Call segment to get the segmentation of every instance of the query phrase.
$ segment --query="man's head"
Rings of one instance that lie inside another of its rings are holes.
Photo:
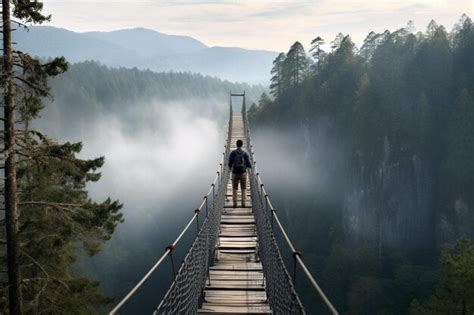
[[[241,148],[243,144],[243,141],[239,139],[239,141],[238,139],[236,143],[237,147]]]

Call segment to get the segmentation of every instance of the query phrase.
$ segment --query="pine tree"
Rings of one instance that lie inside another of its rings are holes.
[[[426,37],[431,38],[433,38],[438,28],[438,24],[433,20],[431,20],[427,27],[425,34],[426,34]]]
[[[85,189],[87,183],[99,180],[100,174],[96,172],[104,164],[104,158],[85,160],[76,158],[82,147],[81,143],[70,143],[60,144],[37,130],[31,128],[31,121],[37,117],[44,106],[42,102],[51,97],[47,79],[56,76],[67,70],[67,64],[64,58],[56,58],[44,64],[25,53],[13,50],[10,14],[24,22],[37,24],[47,21],[51,18],[41,14],[42,3],[28,0],[12,1],[3,0],[3,59],[4,79],[1,83],[4,91],[4,112],[5,198],[7,242],[8,287],[2,291],[0,307],[2,314],[8,306],[10,314],[35,313],[91,313],[93,306],[111,302],[97,292],[98,284],[82,277],[71,275],[70,268],[76,259],[79,244],[89,254],[95,254],[103,241],[108,239],[122,218],[119,202],[108,199],[101,203],[91,201]]]
[[[340,46],[345,36],[341,33],[338,33],[335,38],[331,43],[331,48],[333,51],[339,49]]]
[[[325,43],[324,39],[318,36],[319,37],[317,37],[311,41],[311,49],[309,50],[312,54],[314,61],[313,71],[314,73],[318,73],[320,69],[321,62],[324,57],[325,53],[322,47]]]
[[[371,59],[377,47],[378,41],[380,34],[376,34],[376,33],[372,31],[366,36],[360,49],[360,54],[364,59],[369,60]]]
[[[288,52],[284,63],[283,72],[283,76],[290,86],[297,86],[302,82],[308,71],[308,65],[309,65],[305,50],[301,43],[297,41],[290,48]]]
[[[279,98],[282,94],[283,91],[285,87],[284,86],[283,67],[286,57],[285,53],[280,53],[275,59],[273,62],[273,67],[271,71],[272,77],[271,79],[270,92],[275,98]]]

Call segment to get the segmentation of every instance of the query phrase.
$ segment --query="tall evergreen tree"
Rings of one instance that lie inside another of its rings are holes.
[[[283,76],[290,86],[296,86],[300,84],[306,76],[308,72],[308,68],[309,64],[303,45],[297,41],[290,48],[287,54],[284,64],[283,70],[284,75]]]
[[[42,102],[51,96],[48,85],[48,78],[59,75],[68,68],[64,58],[56,58],[46,63],[42,63],[25,53],[13,50],[11,16],[27,23],[43,23],[51,18],[41,13],[43,3],[28,0],[16,1],[3,0],[2,17],[4,46],[3,57],[4,79],[1,83],[4,91],[4,117],[5,195],[7,246],[8,287],[2,290],[0,308],[3,313],[8,306],[10,314],[33,313],[59,313],[80,314],[93,312],[93,307],[110,301],[97,292],[98,284],[71,274],[70,268],[76,258],[79,243],[90,254],[96,253],[102,241],[108,239],[121,219],[120,204],[109,199],[101,203],[91,201],[85,189],[87,182],[98,181],[101,175],[95,171],[103,165],[104,158],[85,160],[76,158],[82,147],[80,143],[59,144],[39,131],[31,128],[31,121],[37,117],[44,106]]]
[[[3,42],[3,69],[4,77],[2,82],[4,93],[4,136],[5,180],[4,187],[5,199],[5,217],[6,231],[7,253],[8,287],[9,305],[10,314],[22,314],[22,301],[20,283],[19,258],[19,241],[18,237],[19,227],[19,221],[16,169],[15,152],[16,148],[15,127],[15,104],[14,75],[13,66],[14,62],[12,33],[11,24],[11,12],[10,0],[2,0],[2,20]]]
[[[284,85],[283,68],[286,57],[285,53],[280,53],[275,59],[273,62],[273,67],[271,71],[272,77],[271,76],[270,92],[274,97],[279,98],[282,94],[284,87]]]
[[[324,39],[323,39],[319,36],[317,37],[311,41],[311,49],[309,50],[312,54],[314,61],[313,69],[314,73],[318,73],[319,71],[321,62],[324,57],[325,53],[322,47],[325,43]]]
[[[335,38],[331,43],[331,48],[333,51],[338,49],[340,46],[345,36],[341,33],[338,33]]]
[[[377,39],[379,39],[380,35],[375,33],[376,32],[371,31],[366,37],[364,40],[362,45],[360,49],[360,53],[363,58],[367,60],[370,60],[375,51],[377,47],[378,41]]]

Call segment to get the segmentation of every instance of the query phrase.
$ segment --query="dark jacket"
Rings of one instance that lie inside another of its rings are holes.
[[[242,154],[243,151],[243,155],[245,162],[247,168],[251,168],[251,164],[248,153],[241,149],[242,148],[237,148],[237,149],[232,151],[229,156],[229,159],[228,164],[229,168],[232,168],[235,158],[237,154]]]

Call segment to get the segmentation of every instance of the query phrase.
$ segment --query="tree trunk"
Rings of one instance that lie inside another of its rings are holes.
[[[19,224],[18,219],[16,175],[15,154],[15,122],[14,85],[12,41],[12,36],[10,12],[10,0],[2,0],[3,32],[3,53],[4,79],[4,126],[5,138],[4,143],[5,147],[4,151],[5,157],[5,214],[6,226],[7,248],[7,262],[9,285],[9,306],[10,314],[15,315],[22,313],[19,265],[19,245],[18,236]]]

